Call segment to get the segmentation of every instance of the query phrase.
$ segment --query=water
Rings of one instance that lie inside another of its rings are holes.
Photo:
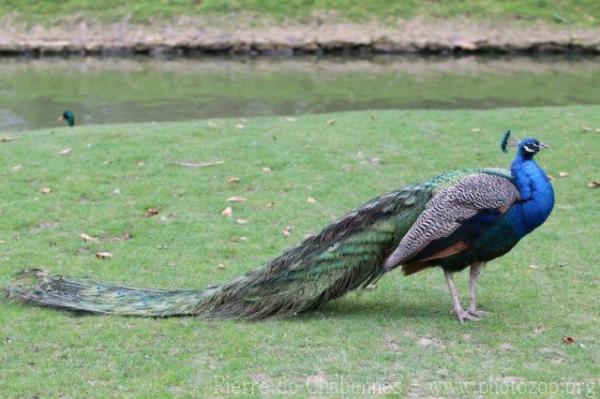
[[[166,121],[233,116],[279,115],[372,109],[445,109],[545,105],[600,104],[600,64],[597,59],[531,58],[437,58],[384,57],[372,59],[317,58],[285,59],[231,59],[223,58],[162,60],[152,59],[108,59],[86,58],[51,59],[0,59],[0,132],[58,126],[64,124],[55,120],[66,108],[75,111],[78,124],[153,121]]]

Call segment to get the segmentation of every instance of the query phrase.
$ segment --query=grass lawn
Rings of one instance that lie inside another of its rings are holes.
[[[480,0],[476,1],[464,0],[443,1],[431,0],[407,0],[391,2],[387,0],[290,0],[283,1],[257,0],[138,0],[127,2],[116,0],[106,0],[95,2],[87,0],[67,0],[63,1],[47,0],[34,1],[14,0],[4,0],[0,5],[0,15],[11,15],[25,21],[36,23],[50,23],[67,18],[90,17],[101,21],[112,22],[127,18],[143,23],[180,16],[200,16],[210,18],[228,15],[233,19],[241,18],[244,22],[257,23],[256,15],[268,21],[292,21],[303,22],[312,21],[318,18],[325,22],[336,20],[347,20],[363,22],[374,20],[386,21],[399,18],[408,19],[416,17],[437,18],[467,17],[474,20],[491,19],[501,22],[514,21],[543,21],[555,24],[593,26],[600,25],[600,3],[596,0]],[[250,14],[255,14],[255,18],[246,18]]]
[[[483,321],[461,325],[449,312],[451,303],[441,271],[432,269],[407,279],[397,272],[386,275],[373,290],[350,294],[328,305],[322,312],[260,322],[209,321],[192,318],[154,319],[84,316],[0,301],[0,397],[194,397],[291,393],[301,396],[383,392],[403,396],[514,396],[517,389],[527,397],[570,397],[570,392],[600,394],[599,319],[600,260],[598,251],[600,191],[585,187],[590,180],[600,178],[599,132],[582,131],[582,126],[600,128],[600,106],[471,111],[378,111],[237,120],[231,119],[178,123],[83,126],[26,132],[0,145],[0,285],[6,285],[20,268],[45,267],[54,273],[122,282],[131,286],[165,288],[200,288],[250,270],[352,208],[381,193],[449,169],[488,166],[508,166],[513,157],[498,150],[503,129],[511,127],[517,136],[534,135],[553,147],[537,159],[555,179],[557,206],[548,221],[507,255],[489,264],[480,279],[480,304],[493,315]],[[170,160],[224,161],[206,168],[189,168],[171,164]],[[466,301],[467,272],[456,277]],[[99,244],[80,240],[81,232],[100,239]],[[100,260],[94,255],[102,250],[113,254],[112,259]],[[246,202],[227,203],[230,196],[245,196]],[[234,209],[232,219],[220,214],[228,205]],[[158,208],[159,214],[150,218],[145,215],[148,208]],[[227,182],[230,175],[240,178],[238,183]],[[246,218],[247,224],[236,224],[236,218]],[[575,343],[563,343],[564,337],[572,337]],[[58,152],[72,147],[70,156]],[[290,237],[281,232],[290,225]]]

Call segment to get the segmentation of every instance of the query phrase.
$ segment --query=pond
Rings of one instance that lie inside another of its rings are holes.
[[[370,109],[436,109],[481,108],[545,105],[590,104],[600,103],[600,64],[597,59],[533,58],[451,58],[379,57],[367,59],[327,58],[219,58],[162,60],[149,58],[111,59],[92,58],[0,59],[0,131],[23,130],[64,125],[55,119],[66,109],[74,110],[78,124],[184,120],[233,116],[284,115]]]

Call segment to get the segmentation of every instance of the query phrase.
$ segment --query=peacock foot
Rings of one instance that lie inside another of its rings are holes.
[[[465,323],[463,322],[467,320],[473,321],[477,321],[481,318],[477,316],[470,313],[466,311],[462,308],[454,308],[452,311],[457,317],[461,323]]]
[[[469,307],[466,312],[469,314],[478,318],[481,319],[489,315],[490,313],[486,311],[483,311],[483,310],[470,307]]]

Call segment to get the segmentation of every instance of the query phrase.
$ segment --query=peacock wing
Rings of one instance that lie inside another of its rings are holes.
[[[519,193],[516,187],[507,176],[481,171],[461,177],[455,184],[443,188],[434,194],[426,205],[424,210],[401,240],[396,248],[384,262],[384,269],[389,270],[410,260],[431,243],[436,240],[447,237],[459,228],[464,221],[474,216],[480,211],[498,209],[503,212],[519,199]],[[454,251],[462,251],[464,247],[457,246]],[[447,255],[452,255],[451,250]]]

